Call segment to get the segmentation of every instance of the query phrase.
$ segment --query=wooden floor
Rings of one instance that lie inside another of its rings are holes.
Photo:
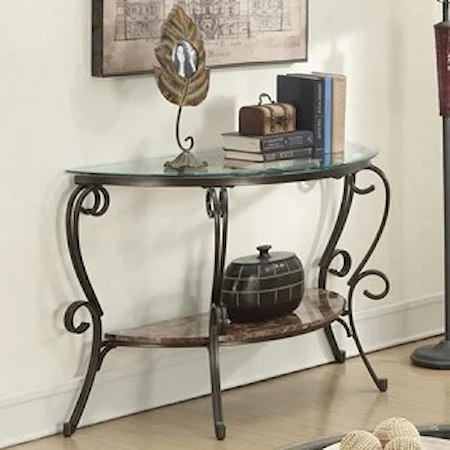
[[[389,390],[385,393],[380,393],[373,384],[360,358],[352,358],[342,365],[332,364],[233,390],[224,393],[224,410],[227,427],[227,439],[221,443],[215,440],[212,427],[210,398],[207,397],[147,412],[78,430],[73,437],[67,439],[57,436],[13,447],[16,450],[141,450],[153,449],[218,450],[275,449],[295,442],[304,441],[361,428],[370,429],[384,419],[393,416],[401,416],[421,425],[436,423],[450,423],[450,372],[422,369],[411,365],[408,358],[412,350],[424,344],[438,342],[438,337],[430,340],[394,348],[371,354],[370,358],[379,374],[389,378]]]

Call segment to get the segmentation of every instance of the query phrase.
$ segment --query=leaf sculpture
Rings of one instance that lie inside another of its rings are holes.
[[[179,106],[176,124],[176,141],[182,152],[174,160],[164,164],[171,169],[180,170],[205,167],[207,163],[198,161],[190,151],[195,143],[191,135],[184,139],[188,146],[183,146],[180,140],[180,122],[182,107],[187,106],[197,106],[206,98],[209,88],[209,71],[206,67],[206,61],[204,44],[193,21],[180,6],[174,6],[163,25],[160,45],[155,50],[155,55],[161,67],[154,67],[158,87],[164,97],[170,102]]]
[[[170,102],[180,106],[197,106],[206,98],[209,88],[209,69],[206,68],[206,61],[204,45],[203,41],[200,37],[196,26],[192,20],[180,6],[174,6],[166,20],[162,28],[161,43],[155,50],[156,57],[161,67],[154,67],[154,71],[156,76],[158,87],[164,97]],[[173,52],[175,47],[182,42],[187,42],[191,44],[197,53],[197,67],[195,72],[190,76],[182,77],[177,72],[173,60]]]

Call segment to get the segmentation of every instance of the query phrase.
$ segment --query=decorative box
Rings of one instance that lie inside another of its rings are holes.
[[[277,103],[272,100],[268,94],[261,94],[259,103],[258,105],[246,106],[241,107],[239,111],[239,133],[243,135],[267,135],[285,133],[295,131],[296,127],[296,109],[292,104],[286,103]],[[263,97],[268,97],[269,103],[262,104]]]
[[[226,306],[229,318],[233,322],[258,322],[289,314],[299,306],[304,293],[304,270],[301,262],[295,254],[290,252],[277,252],[269,253],[270,245],[258,246],[259,254],[239,258],[231,262],[225,270],[222,291],[222,302]]]

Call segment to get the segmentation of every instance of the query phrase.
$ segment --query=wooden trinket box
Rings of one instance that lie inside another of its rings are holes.
[[[243,135],[267,135],[285,133],[295,131],[296,127],[296,109],[292,104],[286,103],[277,103],[272,100],[268,94],[261,94],[259,98],[259,105],[245,106],[241,107],[239,111],[239,133]],[[269,98],[269,103],[262,104],[263,97]]]

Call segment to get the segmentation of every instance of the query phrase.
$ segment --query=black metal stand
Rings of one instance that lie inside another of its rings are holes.
[[[444,340],[433,346],[426,346],[418,348],[411,354],[410,358],[413,364],[423,367],[434,369],[450,369],[450,206],[448,203],[450,201],[450,126],[449,117],[443,116],[443,138],[444,202],[444,226],[445,232],[444,239],[445,247],[444,274],[445,278],[444,285],[445,292],[444,296],[445,306],[445,335]],[[437,0],[443,4],[443,21],[449,21],[449,0]]]
[[[347,313],[349,325],[342,320],[338,321],[346,328],[347,336],[353,338],[360,355],[374,382],[380,391],[387,391],[387,379],[378,377],[371,365],[364,351],[357,333],[353,312],[353,298],[356,287],[364,278],[375,276],[382,280],[384,287],[380,293],[373,293],[367,290],[362,291],[364,295],[373,300],[381,300],[388,294],[390,285],[387,277],[382,271],[364,268],[374,251],[384,230],[389,212],[390,200],[390,188],[384,173],[378,168],[372,165],[364,169],[375,173],[382,181],[385,193],[385,203],[381,221],[377,232],[366,254],[349,279],[347,283],[349,287]],[[332,234],[320,262],[319,281],[319,287],[325,289],[328,273],[340,277],[345,277],[350,273],[352,266],[352,259],[349,252],[336,247],[346,224],[355,194],[360,195],[367,195],[375,190],[375,186],[371,185],[366,188],[359,188],[356,184],[356,174],[346,175],[344,182],[344,186],[340,209]],[[340,349],[334,336],[332,328],[328,326],[324,330],[336,362],[341,363],[345,361],[345,352]],[[340,270],[330,268],[331,263],[338,256],[342,257],[343,263]]]
[[[178,146],[182,151],[174,160],[165,162],[165,167],[172,170],[181,171],[188,169],[199,169],[207,166],[207,163],[203,161],[199,161],[192,152],[194,145],[194,138],[191,136],[189,136],[184,139],[185,145],[181,142],[180,135],[180,123],[183,106],[179,106],[177,116],[175,128],[176,141]]]

